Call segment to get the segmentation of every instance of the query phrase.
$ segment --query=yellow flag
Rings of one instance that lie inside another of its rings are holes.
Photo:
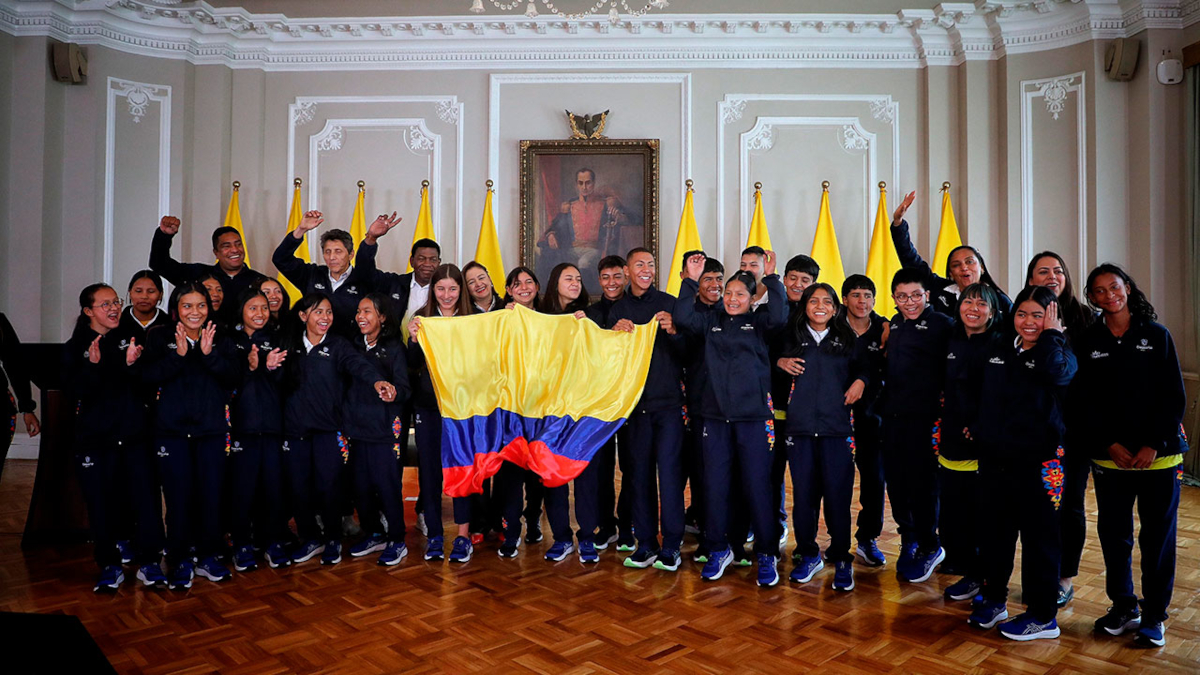
[[[298,227],[303,217],[300,179],[297,178],[294,184],[294,193],[288,223],[287,232],[291,233]],[[281,273],[278,279],[287,292],[290,299],[293,303],[302,296],[302,292],[289,280]],[[305,236],[294,255],[307,263],[311,261],[311,257]]]
[[[486,268],[495,289],[504,289],[505,274],[492,207],[493,191],[488,180],[489,185],[486,194],[480,232],[477,244],[474,260]]]
[[[768,251],[773,250],[762,206],[761,191],[756,184],[755,199],[755,208],[748,238],[745,247],[758,246]]]
[[[890,292],[892,277],[902,268],[890,232],[891,219],[888,210],[886,189],[881,182],[878,208],[865,273],[876,285],[876,302],[875,311],[889,320],[895,312],[895,305]]]
[[[835,231],[830,212],[828,189],[823,189],[818,222],[812,249],[811,256],[820,267],[819,281],[831,285],[839,293],[845,276]]]
[[[669,276],[667,280],[667,292],[672,295],[678,295],[681,285],[680,273],[683,269],[682,256],[689,251],[702,250],[702,247],[694,214],[693,197],[693,189],[689,186],[686,193],[678,232],[671,261]]]
[[[224,223],[225,227],[233,227],[238,233],[243,242],[245,267],[250,268],[250,256],[240,213],[239,197],[240,183],[235,181],[233,185],[233,190]]]
[[[360,180],[356,204],[352,218],[350,233],[355,249],[357,249],[366,235],[365,210],[365,188],[363,182]]]
[[[422,238],[427,239],[434,240],[434,236],[430,203],[428,181],[423,181],[421,197],[421,204],[414,233],[413,244]],[[407,267],[406,274],[413,271],[410,260]],[[497,288],[504,287],[501,283]],[[492,270],[489,267],[489,273],[492,274]]]
[[[947,277],[947,261],[950,251],[962,244],[952,206],[949,188],[949,184],[944,184],[943,191],[941,224],[933,258],[931,262],[931,268],[939,275]]]

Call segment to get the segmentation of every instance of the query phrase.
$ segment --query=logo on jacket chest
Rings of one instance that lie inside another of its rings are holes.
[[[916,324],[915,329],[918,330],[928,330],[927,321],[923,319],[918,323]]]
[[[1109,357],[1109,353],[1096,350],[1096,351],[1091,352],[1090,357],[1092,359],[1106,358]]]
[[[118,348],[122,350],[128,349],[129,343],[128,339],[122,339],[118,344]]]
[[[952,351],[947,354],[947,360],[955,360],[957,359],[957,355]]]
[[[400,294],[398,293],[392,293],[391,296],[394,300],[399,300],[400,298]]]
[[[314,288],[320,290],[325,290],[326,288],[324,284],[322,283],[314,283]]]
[[[1140,340],[1140,342],[1135,348],[1139,351],[1153,351],[1154,347],[1148,344],[1148,339],[1144,338]]]
[[[317,351],[317,355],[322,356],[327,358],[331,356],[329,351],[329,347],[326,345],[321,347],[321,349]]]
[[[710,330],[710,332],[723,332],[723,329],[719,326],[713,326]]]
[[[356,286],[349,286],[346,290],[347,294],[358,295],[358,290],[357,292]]]
[[[745,331],[753,331],[755,327],[751,324],[745,324],[741,326],[740,325],[740,330]]]
[[[1003,365],[1006,363],[1005,360],[999,357],[991,357],[988,362],[990,364],[999,365]]]

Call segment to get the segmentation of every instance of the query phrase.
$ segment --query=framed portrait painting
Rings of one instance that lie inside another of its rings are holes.
[[[653,139],[629,140],[597,139],[593,140],[521,140],[520,238],[521,264],[535,271],[545,294],[551,271],[557,264],[570,263],[579,267],[586,291],[594,298],[601,296],[597,266],[599,261],[609,255],[625,256],[631,248],[644,247],[658,255],[659,140]]]

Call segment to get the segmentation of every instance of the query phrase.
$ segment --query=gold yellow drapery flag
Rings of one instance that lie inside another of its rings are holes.
[[[301,180],[298,176],[294,181],[294,189],[290,213],[288,222],[287,233],[292,233],[299,225],[303,217],[301,202]],[[302,291],[281,273],[278,279],[286,291],[291,302],[296,302],[302,295]],[[307,263],[312,262],[306,235],[294,255]]]
[[[232,184],[233,190],[225,218],[224,226],[236,229],[242,241],[244,252],[244,264],[248,269],[250,266],[250,257],[241,217],[239,200],[240,182],[235,180]]]
[[[890,233],[891,219],[888,211],[886,185],[882,180],[879,184],[880,194],[865,274],[873,281],[876,287],[876,302],[875,311],[886,318],[891,318],[895,312],[895,305],[890,292],[892,278],[902,267]]]
[[[944,182],[942,188],[943,193],[941,223],[933,257],[931,261],[931,267],[937,274],[948,278],[947,261],[949,255],[952,250],[962,245],[961,239],[952,206],[950,194],[950,182]]]
[[[836,293],[840,293],[841,286],[845,279],[845,275],[829,205],[828,181],[824,181],[822,185],[822,195],[818,223],[810,256],[816,261],[820,268],[818,281],[829,284],[834,288]]]
[[[435,240],[433,229],[429,192],[429,180],[422,180],[421,203],[412,243],[414,244],[421,239],[426,239]],[[410,259],[405,273],[411,273],[413,270]],[[501,283],[497,288],[504,287]],[[490,267],[488,273],[492,273]]]
[[[356,251],[366,235],[365,210],[365,182],[360,180],[357,184],[358,190],[355,208],[353,214],[350,229],[350,234]]]
[[[693,196],[694,192],[692,179],[688,179],[686,183],[687,187],[679,228],[674,248],[666,289],[669,294],[677,296],[681,287],[681,279],[680,275],[683,268],[682,256],[689,251],[698,250],[703,250],[694,214]]]
[[[486,194],[480,232],[477,244],[474,260],[483,265],[486,269],[495,289],[504,289],[505,274],[492,207],[493,199],[493,181],[489,179],[486,184]]]
[[[746,244],[746,248],[753,246],[758,246],[767,251],[773,251],[767,225],[762,206],[761,183],[755,183],[755,207],[753,215],[749,235]]]

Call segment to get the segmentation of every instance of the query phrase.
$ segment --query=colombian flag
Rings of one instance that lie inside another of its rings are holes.
[[[443,419],[442,446],[444,492],[454,498],[480,492],[484,480],[494,475],[506,460],[538,473],[547,487],[563,486],[582,472],[596,452],[623,424],[642,394],[657,329],[653,322],[636,328],[632,334],[601,329],[592,322],[568,316],[543,315],[519,306],[508,310],[455,318],[422,318],[418,338],[426,358]]]

